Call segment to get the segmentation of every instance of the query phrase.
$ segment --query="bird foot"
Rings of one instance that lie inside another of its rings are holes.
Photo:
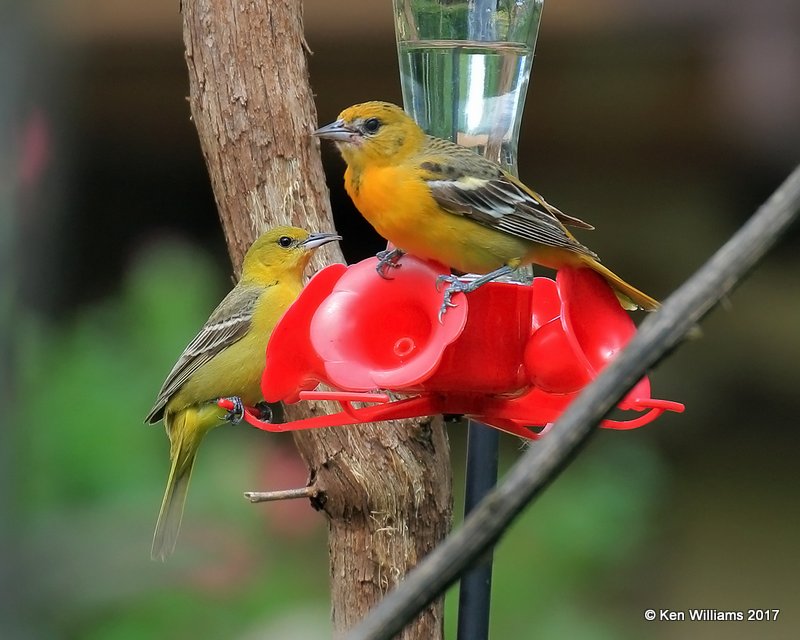
[[[253,415],[257,418],[262,422],[270,423],[272,420],[272,410],[268,403],[264,401],[262,401],[253,406]]]
[[[239,424],[242,420],[244,418],[245,410],[242,400],[238,396],[226,398],[228,400],[233,404],[232,408],[227,410],[223,419],[232,424]]]
[[[388,275],[388,273],[391,268],[400,268],[399,259],[406,253],[399,249],[392,249],[378,252],[376,255],[378,262],[376,269],[378,275],[385,279],[391,279]]]
[[[440,324],[447,308],[458,306],[450,300],[455,293],[462,293],[467,294],[476,290],[487,283],[514,272],[514,268],[505,265],[493,271],[469,281],[464,281],[453,275],[441,275],[437,277],[436,284],[437,291],[441,291],[441,286],[443,282],[447,282],[449,286],[446,288],[442,305],[439,314],[439,318]]]
[[[462,293],[466,294],[472,292],[477,288],[474,283],[461,281],[457,276],[451,275],[439,275],[436,280],[436,287],[437,291],[441,291],[443,282],[449,283],[444,292],[443,301],[439,311],[438,318],[440,323],[443,323],[443,318],[448,308],[459,306],[451,300],[456,293]]]

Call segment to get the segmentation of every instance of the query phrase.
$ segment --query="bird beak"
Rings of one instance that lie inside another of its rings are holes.
[[[342,142],[351,142],[353,136],[359,133],[348,125],[341,119],[320,128],[313,132],[314,136],[325,139]]]
[[[333,241],[338,241],[342,239],[342,237],[336,234],[330,233],[312,233],[304,240],[297,245],[308,250],[312,250],[324,245]]]

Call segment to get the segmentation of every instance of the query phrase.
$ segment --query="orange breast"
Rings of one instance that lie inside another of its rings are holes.
[[[345,187],[357,208],[378,233],[398,248],[418,257],[435,260],[463,272],[486,273],[500,267],[509,262],[522,259],[530,248],[530,243],[477,223],[464,216],[449,213],[441,209],[431,195],[426,182],[417,175],[413,168],[397,167],[367,168],[361,173],[357,188],[350,168],[345,175]]]

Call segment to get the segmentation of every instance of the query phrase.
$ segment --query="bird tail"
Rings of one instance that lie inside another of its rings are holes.
[[[629,284],[595,259],[589,256],[582,256],[582,261],[584,265],[590,268],[604,278],[615,291],[623,307],[627,309],[642,309],[648,311],[652,311],[656,310],[660,307],[660,303],[646,294]]]
[[[199,441],[187,435],[182,427],[172,433],[177,439],[171,448],[171,467],[154,534],[151,550],[151,559],[163,561],[173,553],[181,526],[182,517]],[[177,420],[184,420],[188,417],[178,415]],[[181,427],[186,425],[175,425]]]

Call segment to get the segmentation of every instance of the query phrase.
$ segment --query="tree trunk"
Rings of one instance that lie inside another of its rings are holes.
[[[276,224],[293,224],[314,231],[331,231],[332,222],[318,144],[310,135],[317,122],[305,58],[301,0],[233,0],[229,2],[182,0],[183,27],[190,84],[190,103],[233,263],[238,272],[245,250],[259,233]],[[337,637],[351,627],[449,531],[452,506],[448,441],[441,422],[426,420],[298,432],[294,440],[309,467],[311,480],[323,493],[314,503],[328,515],[333,623]],[[442,638],[442,601],[427,609],[400,637],[427,639]],[[339,408],[323,404],[287,407],[288,419]],[[329,245],[315,258],[315,268],[342,257],[335,245]]]

